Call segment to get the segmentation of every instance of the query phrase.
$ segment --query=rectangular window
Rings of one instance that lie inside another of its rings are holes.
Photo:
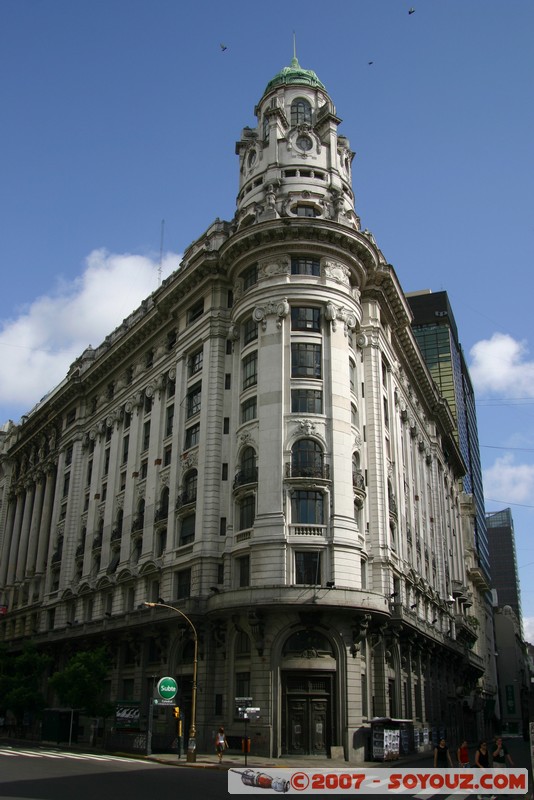
[[[144,400],[144,414],[147,415],[151,413],[152,409],[153,401],[153,397],[151,396],[145,395]]]
[[[179,546],[183,546],[189,544],[195,540],[195,534],[196,514],[190,514],[181,520],[180,531]]]
[[[246,587],[250,585],[250,556],[246,555],[237,559],[237,567],[238,587]]]
[[[314,585],[321,585],[321,554],[317,551],[297,551],[295,554],[295,584]]]
[[[124,471],[120,473],[120,476],[119,491],[124,491],[126,487],[126,476],[127,474],[125,469]]]
[[[297,330],[320,331],[320,311],[318,308],[304,307],[291,307],[291,326],[292,330]]]
[[[167,378],[167,398],[169,399],[173,397],[174,397],[175,393],[176,385],[175,381],[170,379],[171,378]]]
[[[194,304],[188,311],[187,316],[187,320],[188,324],[191,324],[202,316],[204,312],[204,299],[202,299]]]
[[[184,569],[186,570],[181,570],[175,573],[175,592],[174,592],[176,599],[181,599],[190,597],[191,591],[191,569]]]
[[[291,504],[292,522],[300,524],[320,525],[324,524],[324,498],[322,493],[317,491],[301,490],[295,490],[291,496]]]
[[[88,463],[87,468],[86,485],[89,486],[91,482],[93,466],[93,460],[91,459]]]
[[[190,389],[187,394],[187,418],[189,418],[200,412],[201,404],[201,383],[198,383]]]
[[[226,354],[228,355],[232,355],[233,351],[233,343],[231,339],[228,339],[226,342]]]
[[[228,463],[222,463],[221,479],[224,481],[228,480]]]
[[[224,417],[223,422],[223,434],[229,434],[230,422],[230,421],[229,417]]]
[[[250,672],[237,672],[235,678],[235,697],[250,697]]]
[[[198,423],[185,430],[185,449],[190,448],[199,444],[200,436],[200,423]]]
[[[221,536],[225,536],[226,535],[226,531],[227,521],[226,517],[221,517],[220,520],[220,525],[219,532]]]
[[[227,390],[231,389],[231,375],[230,373],[226,373],[225,376],[225,383],[224,387],[226,391]]]
[[[318,390],[304,389],[293,389],[291,392],[291,409],[292,413],[312,413],[321,414],[323,411],[322,396],[322,391]]]
[[[255,419],[257,416],[257,397],[255,396],[248,399],[241,404],[241,422],[244,423],[251,420]]]
[[[171,464],[172,456],[172,445],[169,445],[164,448],[163,466],[168,466]]]
[[[109,471],[110,459],[110,447],[105,450],[104,456],[103,475],[107,475]]]
[[[167,340],[166,345],[168,353],[173,349],[176,343],[177,339],[177,332],[175,328],[167,333]]]
[[[103,483],[101,489],[101,501],[103,502],[106,500],[107,496],[107,483]]]
[[[224,564],[220,562],[217,566],[217,584],[219,585],[223,585],[224,583]]]
[[[257,351],[255,351],[245,357],[242,362],[242,367],[243,381],[242,388],[244,389],[257,384]]]
[[[72,463],[73,451],[73,445],[69,445],[66,451],[65,458],[65,465],[68,466]]]
[[[143,426],[142,445],[142,451],[146,451],[148,449],[150,440],[150,421],[146,421]]]
[[[174,404],[167,406],[166,410],[165,437],[171,436],[173,431],[174,413]]]
[[[258,324],[254,319],[250,319],[243,325],[243,344],[246,345],[258,338]]]
[[[70,473],[64,477],[63,492],[63,497],[67,497],[69,491],[70,481]]]
[[[291,275],[299,275],[320,276],[320,263],[318,259],[307,257],[293,257],[291,260]]]
[[[129,445],[129,436],[127,435],[123,437],[122,446],[122,459],[121,463],[124,464],[126,463],[128,459]]]
[[[241,273],[241,277],[243,281],[243,290],[245,291],[257,283],[258,277],[258,268],[256,263],[247,268]]]
[[[124,414],[124,420],[123,424],[124,430],[125,430],[129,429],[131,422],[131,413],[125,411]]]
[[[245,530],[253,527],[255,516],[255,495],[248,495],[244,497],[239,506],[239,530]]]
[[[291,344],[292,362],[292,377],[296,377],[321,378],[321,345],[303,342],[296,342]]]
[[[66,418],[66,427],[67,427],[74,423],[76,418],[76,408],[73,408],[67,413]]]
[[[148,460],[145,459],[145,460],[141,462],[140,475],[140,479],[146,479],[148,472]]]
[[[201,371],[203,364],[203,350],[201,349],[192,354],[189,358],[189,377]]]

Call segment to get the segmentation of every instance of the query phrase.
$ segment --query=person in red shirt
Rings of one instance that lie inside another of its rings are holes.
[[[457,753],[457,758],[459,767],[464,768],[468,768],[470,765],[469,758],[468,745],[466,740],[463,740],[458,748]]]

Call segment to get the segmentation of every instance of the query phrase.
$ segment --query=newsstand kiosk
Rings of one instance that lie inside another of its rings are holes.
[[[413,750],[413,720],[384,717],[371,719],[371,756],[373,760],[382,761],[396,760],[401,755],[405,755]]]

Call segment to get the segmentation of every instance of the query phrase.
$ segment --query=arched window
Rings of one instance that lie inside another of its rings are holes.
[[[184,503],[195,502],[197,498],[198,474],[196,468],[187,473],[184,479]]]
[[[305,98],[296,98],[291,105],[291,126],[293,127],[302,124],[312,124],[312,111],[311,104]]]
[[[160,500],[156,516],[157,520],[159,520],[167,518],[169,509],[169,488],[165,486],[160,495]]]
[[[300,439],[293,445],[291,455],[291,473],[292,477],[324,477],[324,455],[321,447],[319,443],[311,439]]]
[[[240,463],[241,474],[245,482],[255,482],[257,479],[256,456],[255,450],[251,447],[246,447],[242,453]]]

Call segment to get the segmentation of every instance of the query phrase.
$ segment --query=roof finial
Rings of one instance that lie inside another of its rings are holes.
[[[297,58],[296,51],[296,34],[294,30],[293,32],[293,56],[291,64],[292,67],[298,67],[300,66]]]

